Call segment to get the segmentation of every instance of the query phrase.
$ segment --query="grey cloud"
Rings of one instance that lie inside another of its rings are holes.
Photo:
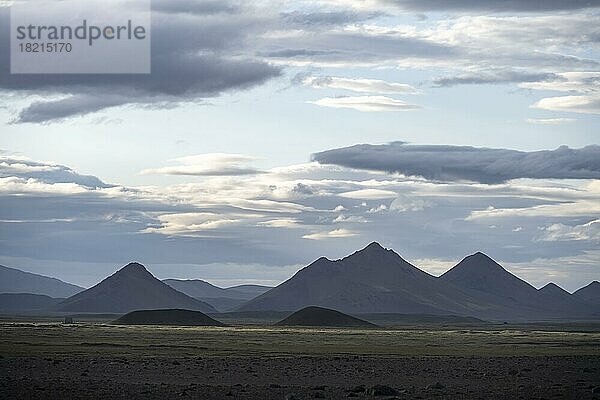
[[[241,12],[241,5],[237,3],[218,0],[204,0],[200,1],[180,0],[153,0],[152,7],[153,11],[168,13],[173,13],[196,14],[207,15],[223,13],[230,14]]]
[[[539,12],[584,9],[582,8],[600,7],[600,1],[596,0],[546,0],[542,1],[536,0],[504,0],[500,1],[496,0],[383,0],[383,3],[392,4],[397,6],[403,9],[415,11],[455,11],[504,12]]]
[[[61,119],[94,112],[110,107],[120,105],[127,103],[129,99],[125,97],[113,96],[108,95],[104,96],[97,96],[81,94],[77,94],[60,100],[46,101],[37,101],[20,111],[19,116],[12,122],[25,123],[38,123]]]
[[[401,143],[392,143],[384,145],[372,145],[364,144],[321,152],[313,155],[314,160],[324,164],[333,164],[351,168],[392,172],[396,172],[411,176],[421,176],[431,180],[454,181],[467,180],[491,184],[504,182],[508,180],[522,178],[553,179],[600,179],[600,146],[592,145],[579,149],[573,149],[563,146],[555,150],[527,152],[505,149],[478,148],[467,146],[433,145],[409,145]]]
[[[319,12],[308,12],[308,13],[296,11],[281,14],[282,22],[287,25],[303,26],[307,26],[312,28],[316,26],[330,26],[341,25],[360,22],[379,17],[385,14],[378,12],[356,12],[343,10],[341,11]]]
[[[494,84],[517,83],[530,82],[551,81],[559,79],[559,75],[552,73],[507,70],[500,71],[473,73],[465,74],[454,76],[437,78],[433,80],[434,86],[447,87],[459,85],[480,84]]]
[[[228,15],[215,14],[212,8],[198,8],[198,2],[180,1],[172,5],[167,2],[156,2],[153,6],[171,10],[189,5],[191,11],[198,12],[204,9],[206,14],[184,14],[154,13],[152,23],[152,73],[147,75],[111,74],[43,74],[11,75],[8,57],[0,58],[0,90],[28,92],[44,95],[60,95],[73,97],[32,104],[30,108],[23,110],[14,122],[41,122],[94,112],[104,108],[128,103],[149,104],[183,101],[196,101],[203,98],[216,96],[226,91],[247,89],[280,75],[281,69],[266,62],[255,59],[250,55],[240,54],[240,48],[248,36],[262,32],[267,24],[263,18],[251,12]],[[9,55],[9,8],[0,8],[0,53]],[[222,2],[223,7],[230,3]]]

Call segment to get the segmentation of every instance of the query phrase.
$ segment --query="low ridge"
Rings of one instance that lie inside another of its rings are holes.
[[[275,324],[281,326],[296,326],[329,327],[355,327],[374,328],[378,326],[369,322],[340,312],[335,310],[314,306],[309,306],[298,311]]]
[[[184,326],[225,326],[224,324],[216,320],[201,312],[181,309],[162,309],[158,310],[139,310],[128,313],[112,322],[115,324],[128,325],[161,325]]]

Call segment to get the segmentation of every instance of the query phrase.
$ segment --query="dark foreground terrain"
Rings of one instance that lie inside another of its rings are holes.
[[[260,399],[364,398],[513,399],[600,399],[600,334],[596,327],[520,327],[422,328],[386,330],[246,327],[178,327],[119,326],[96,323],[75,324],[0,322],[0,399],[139,398]]]

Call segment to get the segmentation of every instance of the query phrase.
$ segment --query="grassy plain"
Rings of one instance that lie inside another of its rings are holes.
[[[600,355],[600,333],[598,325],[580,325],[580,329],[569,326],[570,330],[563,329],[558,325],[525,326],[507,327],[500,326],[460,327],[421,327],[394,329],[353,329],[285,328],[266,326],[200,327],[147,326],[124,326],[102,323],[85,322],[77,324],[6,322],[0,324],[0,354],[8,355],[55,354],[76,354],[149,356],[164,355],[174,356],[247,355],[341,355],[412,356],[519,356]]]

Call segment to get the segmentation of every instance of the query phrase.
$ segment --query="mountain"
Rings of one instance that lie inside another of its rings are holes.
[[[104,312],[117,313],[125,313],[136,310],[181,308],[211,313],[216,311],[213,307],[206,303],[188,296],[174,289],[157,279],[142,265],[138,263],[130,263],[93,287],[66,299],[57,306],[57,311],[100,313]]]
[[[162,309],[158,310],[143,310],[133,311],[124,315],[112,323],[116,324],[127,325],[162,325],[185,326],[224,326],[224,324],[212,318],[201,312],[181,309]]]
[[[552,283],[539,290],[511,273],[485,254],[478,252],[465,258],[458,264],[439,278],[443,282],[455,286],[476,300],[478,306],[485,312],[496,317],[510,319],[544,319],[584,317],[589,316],[589,312],[583,308],[581,304],[568,293],[558,286]]]
[[[480,252],[474,254],[466,257],[454,267],[439,277],[441,280],[459,287],[473,290],[497,296],[507,300],[508,303],[529,303],[539,298],[539,294],[536,288],[523,280],[510,273],[488,256]]]
[[[348,313],[398,313],[451,314],[458,310],[461,315],[469,312],[468,299],[459,291],[440,285],[437,279],[413,266],[391,250],[386,250],[375,242],[345,258],[333,261],[323,257],[297,272],[292,278],[240,307],[239,311],[293,311],[313,305],[339,310]]]
[[[271,289],[271,287],[256,285],[241,285],[228,288],[221,288],[202,280],[188,280],[166,279],[163,282],[175,289],[189,296],[208,303],[220,311],[229,311],[251,299]]]
[[[543,287],[539,289],[539,292],[545,295],[545,296],[558,297],[565,299],[569,299],[572,295],[568,292],[559,286],[552,282],[550,282]]]
[[[28,293],[44,295],[57,298],[66,298],[84,290],[84,288],[64,282],[60,280],[36,274],[26,272],[16,269],[3,266],[0,266],[0,293]]]
[[[596,314],[600,314],[600,282],[594,281],[586,286],[577,290],[572,294],[575,298],[589,306],[592,306],[592,311]]]
[[[5,312],[37,311],[47,310],[50,309],[64,299],[58,298],[54,298],[44,295],[25,293],[0,293],[0,311]]]
[[[439,278],[430,275],[412,265],[391,250],[386,250],[377,243],[372,243],[365,248],[339,260],[333,261],[323,257],[299,271],[287,281],[239,307],[237,311],[294,311],[313,305],[337,310],[354,315],[376,313],[446,315],[468,316],[488,320],[528,321],[567,318],[589,318],[593,312],[571,297],[557,295],[552,287],[540,291],[509,272],[485,254],[477,253],[467,257]]]
[[[358,327],[373,328],[378,326],[367,321],[333,310],[325,308],[312,306],[301,309],[276,324],[279,326],[301,326],[324,327]]]

